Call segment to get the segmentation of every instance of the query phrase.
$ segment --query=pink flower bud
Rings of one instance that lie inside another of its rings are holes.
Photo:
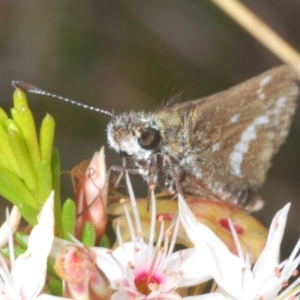
[[[96,232],[96,242],[97,244],[105,231],[107,222],[106,206],[107,202],[107,191],[105,185],[106,170],[105,161],[104,148],[102,147],[100,151],[95,153],[89,165],[84,172],[75,171],[75,176],[78,180],[75,197],[77,218],[76,223],[75,234],[76,238],[81,239],[82,231],[85,223],[88,222],[92,223]]]
[[[99,268],[96,263],[96,256],[92,251],[80,246],[70,244],[63,247],[61,253],[56,257],[55,268],[56,271],[63,281],[63,296],[67,298],[85,300],[94,300],[92,299],[102,300],[111,299],[111,288],[110,283],[105,274]]]

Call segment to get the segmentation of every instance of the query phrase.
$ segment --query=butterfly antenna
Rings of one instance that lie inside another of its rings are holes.
[[[16,88],[19,88],[26,92],[27,92],[35,94],[39,94],[47,96],[76,105],[79,107],[83,107],[83,108],[103,114],[107,115],[108,116],[113,117],[113,113],[110,112],[105,110],[87,105],[70,99],[47,92],[29,83],[28,83],[21,81],[12,81],[12,85]]]

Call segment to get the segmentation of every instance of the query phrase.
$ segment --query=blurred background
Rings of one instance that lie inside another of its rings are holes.
[[[275,66],[283,63],[262,46],[210,1],[200,0],[105,1],[99,0],[76,1],[72,0],[46,0],[42,1],[28,0],[0,0],[0,105],[8,111],[12,104],[12,80],[28,81],[43,89],[87,104],[111,111],[154,110],[164,101],[179,91],[185,91],[186,98],[193,99],[212,94],[230,87]],[[105,116],[45,97],[29,94],[29,102],[39,124],[46,112],[54,116],[57,124],[55,145],[60,149],[62,170],[69,170],[84,159],[88,159],[103,145],[107,145],[105,128],[109,118]],[[288,234],[285,235],[284,252],[290,251],[290,245],[294,245],[299,235],[300,224],[300,114],[298,109],[287,141],[275,158],[267,180],[260,193],[266,201],[265,209],[255,215],[268,227],[276,211],[289,201],[293,203],[287,226]],[[293,46],[300,51],[300,0],[248,0],[243,2]],[[63,175],[63,198],[72,197],[72,187],[68,175]],[[121,163],[121,158],[106,147],[108,166]],[[138,191],[139,195],[146,196],[146,184],[143,190]]]

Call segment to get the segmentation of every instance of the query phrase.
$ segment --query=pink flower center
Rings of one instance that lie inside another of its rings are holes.
[[[160,284],[160,280],[151,274],[147,274],[143,273],[135,277],[135,279],[134,282],[137,289],[140,293],[144,295],[148,295],[154,290],[156,286]]]

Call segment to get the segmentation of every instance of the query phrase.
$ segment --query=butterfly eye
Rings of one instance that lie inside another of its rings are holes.
[[[152,150],[156,148],[159,145],[160,141],[160,134],[158,130],[151,128],[143,128],[141,131],[141,135],[138,139],[138,142],[143,149],[148,150]]]
[[[124,158],[127,159],[129,159],[133,156],[124,151],[120,151],[120,155]]]

